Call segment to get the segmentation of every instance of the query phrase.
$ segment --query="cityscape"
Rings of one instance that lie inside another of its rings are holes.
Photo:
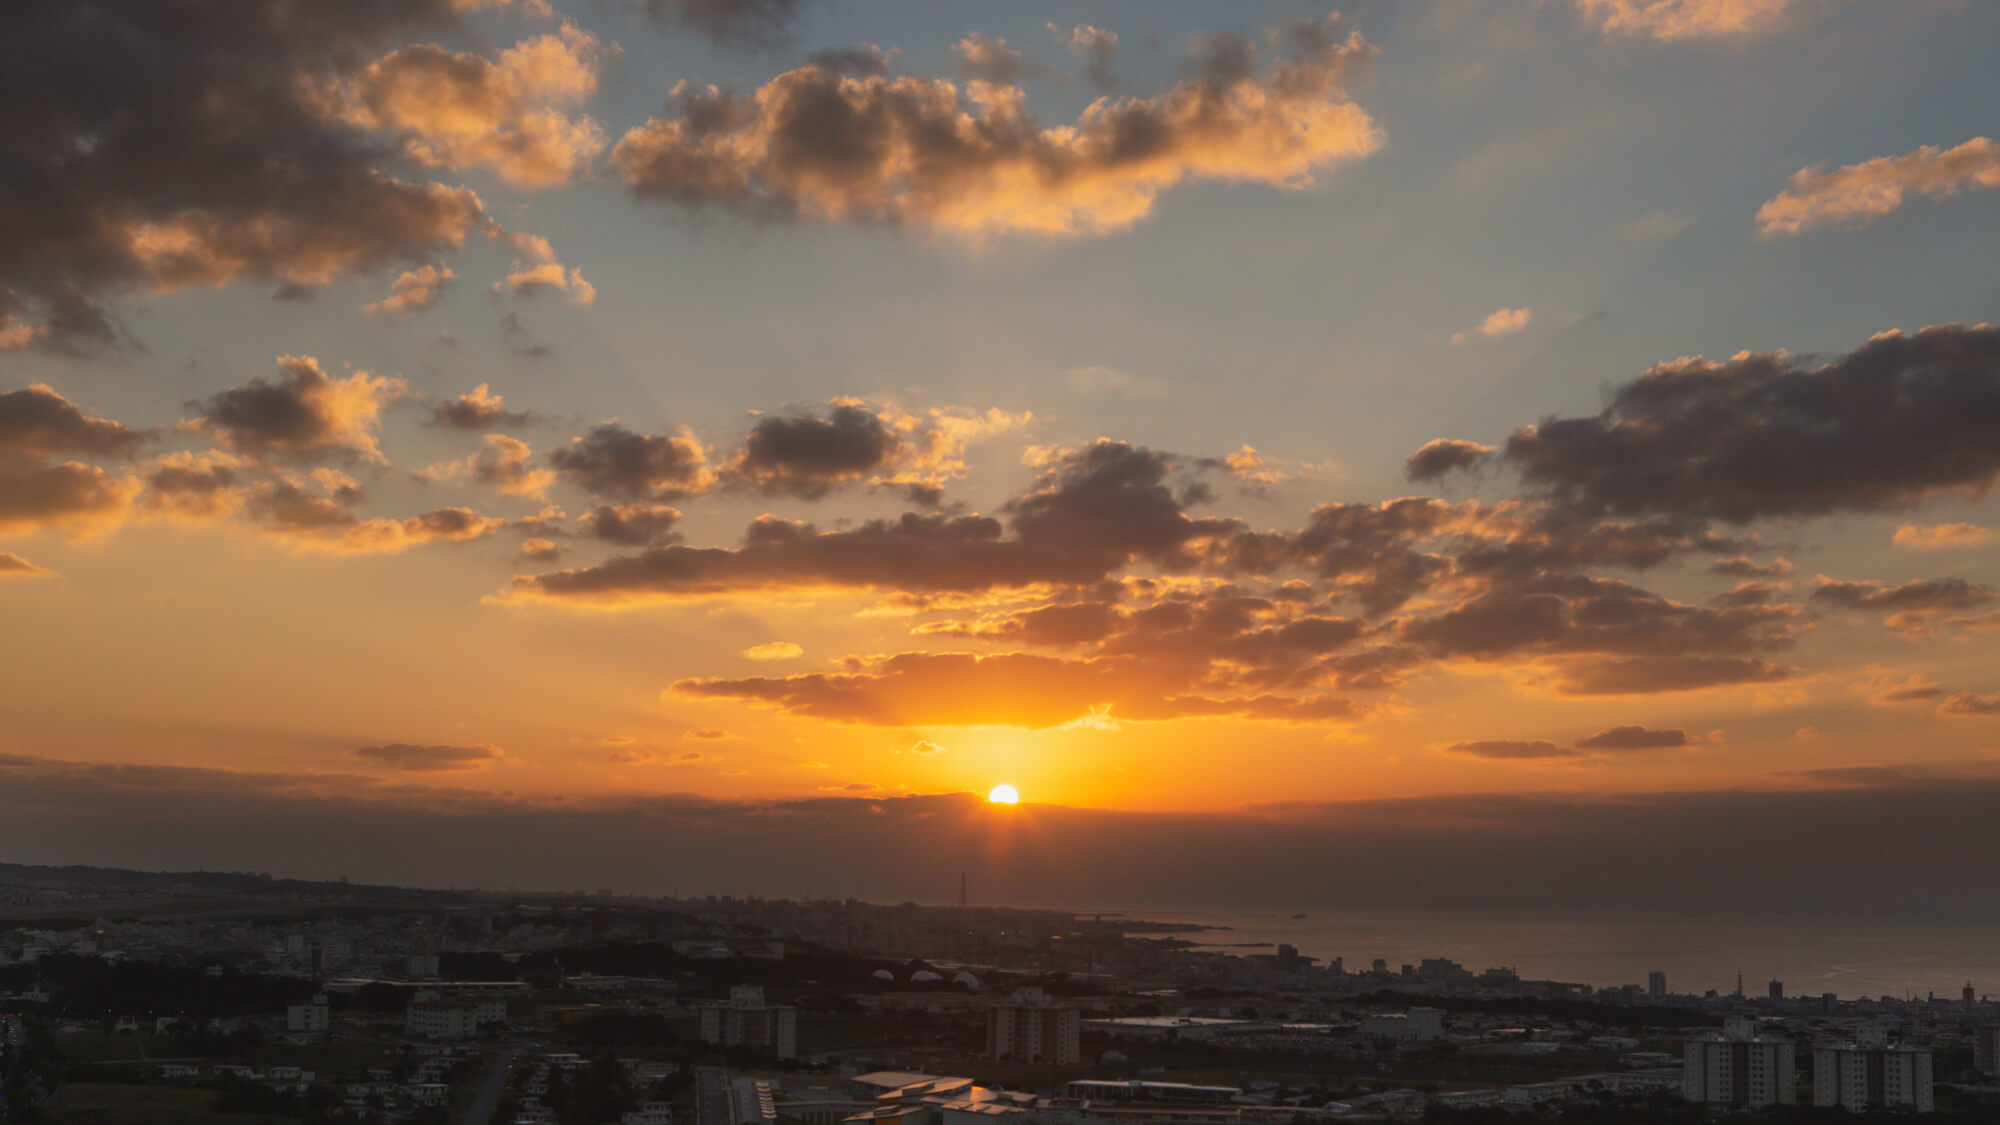
[[[1811,1107],[1863,1121],[1940,1112],[1981,1119],[2000,1110],[2000,1006],[1969,982],[1957,996],[1790,995],[1780,980],[1726,994],[1677,992],[1663,971],[1623,984],[1525,979],[1508,968],[1308,954],[1287,945],[1251,954],[1205,950],[1189,924],[996,907],[737,898],[649,899],[605,893],[428,892],[239,875],[16,868],[0,872],[10,919],[41,912],[36,925],[0,921],[8,1105],[48,1104],[48,1121],[258,1120],[762,1125],[889,1121],[898,1125],[1166,1123],[1170,1125],[1282,1125],[1355,1120],[1701,1120],[1701,1113]]]
[[[1806,1125],[2000,1120],[2000,1],[1963,0],[0,0],[0,1125]]]

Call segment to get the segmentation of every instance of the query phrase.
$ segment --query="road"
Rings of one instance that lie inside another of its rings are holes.
[[[523,1052],[521,1047],[508,1047],[494,1057],[483,1079],[478,1094],[461,1119],[461,1125],[491,1125],[493,1116],[506,1090],[514,1060]]]
[[[696,1070],[696,1091],[697,1125],[731,1125],[730,1089],[727,1071],[717,1067],[703,1067]]]

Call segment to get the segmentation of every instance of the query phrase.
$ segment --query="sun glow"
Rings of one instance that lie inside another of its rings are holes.
[[[1011,805],[1019,803],[1019,792],[1011,785],[1005,784],[995,785],[987,797],[990,803]]]

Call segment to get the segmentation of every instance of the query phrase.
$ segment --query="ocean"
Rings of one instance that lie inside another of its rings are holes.
[[[1228,930],[1178,935],[1224,952],[1269,952],[1281,942],[1323,962],[1339,955],[1350,972],[1367,969],[1374,958],[1386,959],[1392,972],[1430,957],[1450,958],[1474,972],[1506,965],[1528,979],[1551,979],[1608,987],[1646,983],[1649,971],[1664,970],[1671,993],[1732,992],[1740,974],[1746,995],[1764,996],[1770,979],[1782,981],[1787,996],[1836,993],[1844,1000],[1864,996],[1956,996],[1969,980],[1980,994],[2000,993],[2000,927],[1972,924],[1814,918],[1750,919],[1638,913],[1391,910],[1304,910],[1302,918],[1283,912],[1125,910],[1114,912],[1130,918],[1227,926]]]

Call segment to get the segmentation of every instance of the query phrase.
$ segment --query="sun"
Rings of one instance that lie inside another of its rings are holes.
[[[988,795],[989,803],[1011,805],[1019,803],[1019,792],[1010,784],[1000,784],[992,788]]]

